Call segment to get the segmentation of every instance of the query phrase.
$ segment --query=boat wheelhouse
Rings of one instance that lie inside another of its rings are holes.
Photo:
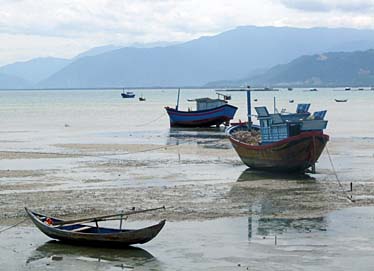
[[[284,114],[278,113],[270,114],[265,106],[261,107],[254,107],[258,115],[258,119],[260,123],[261,140],[261,144],[267,144],[272,143],[289,138],[290,137],[298,135],[303,132],[310,131],[321,131],[326,128],[327,124],[327,120],[323,120],[327,112],[326,110],[322,111],[314,112],[312,116],[308,111],[311,104],[298,104],[297,108],[296,113],[289,113]]]

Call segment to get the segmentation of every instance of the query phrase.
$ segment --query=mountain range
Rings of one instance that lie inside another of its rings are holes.
[[[271,86],[287,87],[310,86],[365,86],[374,85],[374,49],[364,51],[346,52],[334,52],[303,56],[296,59],[287,64],[277,65],[263,73],[249,76],[240,80],[224,81],[212,82],[206,85],[209,87],[218,86],[224,86],[228,87],[232,86],[247,85],[247,84],[264,87]]]
[[[344,66],[337,67],[346,71],[326,74],[318,74],[319,64],[340,65],[339,61],[329,62],[337,56],[343,57],[344,52],[350,52],[374,48],[374,31],[343,28],[314,28],[266,27],[244,26],[213,36],[200,38],[183,43],[160,46],[126,47],[122,48],[109,45],[97,48],[71,59],[44,58],[0,67],[0,88],[4,88],[6,81],[8,88],[14,82],[14,89],[23,84],[14,81],[17,77],[30,87],[39,88],[86,88],[109,87],[156,87],[191,86],[237,84],[241,84],[247,81],[269,85],[273,84],[292,83],[297,85],[306,84],[320,84],[337,82],[350,78],[356,82],[370,79],[361,77],[345,76],[350,72],[356,72],[349,69],[349,62],[360,56],[357,52],[345,58]],[[318,56],[327,56],[329,61],[317,61]],[[13,76],[12,80],[4,80],[7,76]],[[341,52],[335,55],[325,52]],[[363,66],[362,74],[367,69]],[[307,66],[298,63],[309,63]],[[312,74],[313,69],[318,73]],[[327,80],[328,76],[335,77]],[[309,67],[312,62],[314,68]]]

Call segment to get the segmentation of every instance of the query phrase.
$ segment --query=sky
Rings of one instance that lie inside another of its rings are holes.
[[[272,26],[311,27],[341,27],[374,29],[374,0],[219,0],[39,0],[0,0],[0,65],[21,61],[25,61],[37,57],[45,57],[49,56],[65,58],[70,58],[84,51],[94,47],[112,44],[117,45],[129,46],[136,44],[159,42],[178,42],[190,40],[201,36],[214,35],[244,25]]]

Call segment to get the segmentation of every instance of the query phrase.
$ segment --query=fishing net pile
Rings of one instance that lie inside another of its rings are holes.
[[[250,131],[238,131],[233,133],[232,136],[235,139],[241,142],[252,145],[258,145],[261,140],[261,135],[259,131],[252,130]]]

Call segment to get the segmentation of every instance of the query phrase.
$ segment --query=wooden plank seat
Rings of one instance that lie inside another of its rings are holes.
[[[83,226],[85,227],[81,227],[71,230],[73,232],[77,232],[84,231],[84,230],[92,228],[91,226]]]

